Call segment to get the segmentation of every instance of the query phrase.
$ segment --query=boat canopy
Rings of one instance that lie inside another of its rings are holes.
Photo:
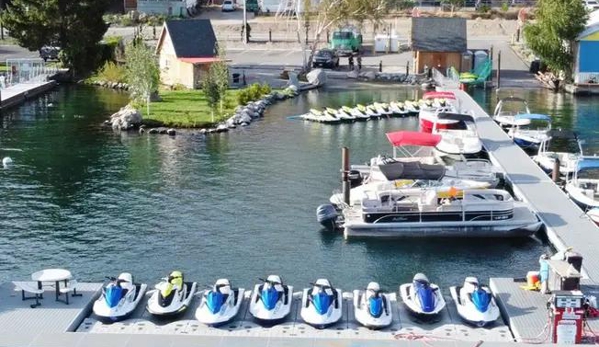
[[[394,146],[424,146],[433,147],[437,145],[442,139],[441,135],[427,133],[408,131],[399,131],[395,132],[385,133],[390,143]]]
[[[525,114],[519,114],[514,117],[516,121],[525,119],[532,120],[541,120],[549,122],[551,122],[551,117],[547,115],[541,114],[535,114],[527,113]]]
[[[559,128],[561,129],[553,129],[548,132],[547,135],[553,138],[574,139],[578,140],[578,136],[576,132],[569,130]]]
[[[475,120],[473,116],[467,114],[447,113],[439,113],[438,115],[438,119],[454,120],[459,121],[475,123]]]
[[[590,169],[599,169],[599,157],[595,158],[594,157],[592,158],[584,158],[583,160],[579,160],[577,166],[577,171],[580,171]]]
[[[452,92],[428,92],[423,95],[423,99],[433,99],[437,98],[452,99],[456,100],[455,94]]]
[[[386,161],[384,164],[379,165],[379,168],[388,180],[407,179],[436,180],[440,180],[445,174],[445,166],[441,165],[436,165],[424,164],[417,161],[409,161],[403,162],[391,159]]]

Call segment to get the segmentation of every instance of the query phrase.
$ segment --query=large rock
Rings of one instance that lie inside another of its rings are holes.
[[[113,128],[122,130],[126,130],[137,127],[141,124],[142,120],[141,113],[136,109],[130,105],[127,105],[119,110],[119,111],[111,115],[110,120]]]
[[[320,86],[325,84],[327,79],[326,74],[322,69],[315,69],[311,71],[306,75],[306,80],[310,83],[314,85]]]

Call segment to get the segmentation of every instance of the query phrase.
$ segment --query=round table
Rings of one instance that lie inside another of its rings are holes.
[[[32,280],[38,282],[38,289],[42,289],[42,282],[54,282],[55,286],[56,300],[60,302],[60,282],[64,281],[65,288],[68,284],[68,280],[72,279],[72,275],[70,271],[65,269],[43,269],[45,270],[38,271],[32,274]],[[68,296],[68,293],[64,294]]]

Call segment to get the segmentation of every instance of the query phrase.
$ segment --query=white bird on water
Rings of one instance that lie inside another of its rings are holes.
[[[9,157],[4,157],[2,161],[3,166],[4,168],[8,168],[13,162],[11,158]]]

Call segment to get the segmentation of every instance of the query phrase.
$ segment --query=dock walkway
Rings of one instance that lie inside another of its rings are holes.
[[[545,224],[547,236],[553,245],[560,250],[570,247],[584,256],[583,272],[593,284],[599,282],[599,256],[596,251],[599,247],[599,229],[584,213],[550,178],[539,166],[534,163],[524,151],[515,144],[507,135],[491,118],[469,95],[462,91],[455,91],[456,96],[459,100],[461,109],[474,111],[476,118],[477,130],[492,162],[503,169],[507,178],[512,185],[514,192],[518,197],[527,202]]]
[[[27,99],[34,97],[51,89],[57,84],[52,80],[50,81],[33,82],[19,83],[0,90],[1,105],[0,109],[4,109],[19,105],[20,104]]]

